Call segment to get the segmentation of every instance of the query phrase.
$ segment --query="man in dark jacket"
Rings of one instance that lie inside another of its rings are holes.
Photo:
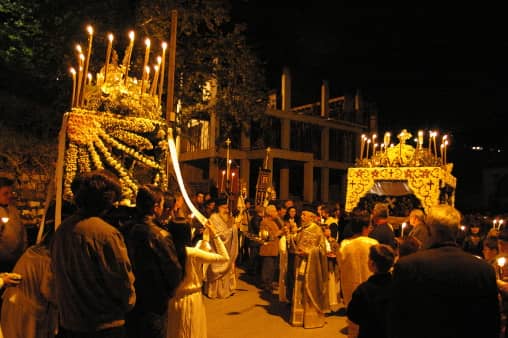
[[[136,200],[136,218],[133,224],[127,225],[125,230],[127,247],[132,264],[135,277],[135,285],[137,299],[135,307],[127,316],[127,337],[132,338],[165,338],[165,323],[167,319],[165,315],[169,301],[182,278],[182,268],[178,260],[175,247],[170,233],[162,229],[158,223],[164,209],[164,194],[158,187],[151,185],[146,185],[139,188]]]
[[[425,338],[429,337],[464,338],[499,338],[500,321],[498,295],[495,271],[489,263],[465,252],[454,243],[460,225],[461,215],[456,209],[448,205],[438,205],[431,208],[426,219],[430,232],[430,248],[401,258],[395,266],[393,274],[393,291],[388,318],[389,338]]]
[[[60,333],[63,337],[84,337],[91,338],[102,337],[121,338],[125,337],[125,315],[134,305],[136,298],[134,287],[134,277],[122,234],[103,218],[121,196],[121,189],[118,179],[107,171],[99,170],[79,175],[73,182],[72,189],[78,210],[72,215],[64,220],[55,233],[50,250],[52,270],[54,274],[57,305],[59,311]]]

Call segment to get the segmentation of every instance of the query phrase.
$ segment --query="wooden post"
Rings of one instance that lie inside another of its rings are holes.
[[[169,49],[168,77],[167,95],[166,106],[166,122],[170,123],[175,121],[174,102],[174,77],[175,73],[176,53],[177,26],[177,10],[171,10],[171,27]]]

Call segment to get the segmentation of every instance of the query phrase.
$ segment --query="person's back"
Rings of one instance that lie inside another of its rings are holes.
[[[377,244],[370,247],[368,267],[374,274],[369,279],[358,286],[355,290],[351,300],[347,308],[347,316],[349,320],[359,326],[359,331],[358,338],[382,338],[387,337],[386,326],[386,312],[390,296],[392,278],[390,270],[393,265],[396,255],[394,250],[390,246],[383,244]],[[353,325],[348,328],[352,331],[357,328]]]
[[[30,247],[25,251],[18,261],[12,272],[22,275],[22,282],[16,287],[7,289],[3,295],[4,299],[2,306],[1,326],[5,337],[22,337],[26,338],[51,337],[56,331],[58,320],[54,294],[55,292],[52,275],[50,269],[50,256],[49,251],[46,245],[37,244]]]
[[[124,337],[125,314],[133,307],[135,301],[134,278],[122,234],[99,217],[111,208],[112,204],[120,195],[120,186],[115,178],[102,171],[97,171],[84,174],[77,178],[75,199],[78,211],[63,222],[55,233],[51,248],[51,264],[55,279],[56,300],[60,316],[60,325],[64,335],[85,334],[89,337],[99,336],[106,328],[112,337]]]
[[[393,292],[389,315],[389,330],[392,338],[407,337],[417,338],[421,337],[474,338],[480,337],[484,338],[499,337],[499,311],[498,294],[494,269],[486,262],[463,251],[454,241],[460,220],[460,213],[449,205],[439,205],[432,208],[427,217],[427,222],[431,235],[429,248],[401,258],[395,266],[393,274]]]
[[[165,200],[161,189],[152,185],[144,185],[139,188],[136,199],[136,216],[133,224],[128,225],[128,230],[125,238],[135,277],[136,303],[133,309],[128,313],[126,325],[129,338],[146,337],[161,338],[165,336],[164,324],[167,319],[165,315],[170,297],[172,297],[182,277],[182,268],[178,260],[175,246],[170,233],[159,226],[159,222],[163,212]]]

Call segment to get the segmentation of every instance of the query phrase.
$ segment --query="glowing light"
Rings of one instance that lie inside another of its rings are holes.
[[[194,214],[198,221],[203,225],[208,221],[206,217],[196,208],[189,197],[184,184],[181,172],[179,165],[177,152],[176,147],[173,136],[172,129],[170,129],[169,132],[168,141],[171,159],[179,187],[183,197],[192,214]]]

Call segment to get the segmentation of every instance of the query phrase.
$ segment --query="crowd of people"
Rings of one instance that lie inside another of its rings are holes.
[[[121,191],[118,179],[105,170],[80,174],[72,183],[73,201],[62,206],[62,222],[57,228],[48,225],[38,243],[30,246],[12,201],[13,180],[0,178],[0,272],[0,287],[2,294],[0,327],[4,337],[114,338],[118,337],[203,338],[207,337],[206,314],[203,298],[226,298],[234,295],[240,268],[253,277],[259,289],[266,293],[271,301],[286,303],[290,312],[289,324],[306,328],[318,328],[326,325],[326,316],[347,315],[347,336],[352,337],[508,337],[505,323],[508,312],[508,272],[504,267],[508,253],[508,227],[488,229],[480,219],[464,217],[451,205],[436,205],[426,212],[417,208],[407,215],[407,226],[400,227],[390,223],[388,204],[376,203],[372,210],[356,210],[344,216],[338,203],[308,204],[289,200],[257,205],[241,194],[238,201],[196,191],[192,202],[208,221],[203,225],[190,212],[179,192],[170,194],[153,185],[139,186],[134,207],[120,205]]]

